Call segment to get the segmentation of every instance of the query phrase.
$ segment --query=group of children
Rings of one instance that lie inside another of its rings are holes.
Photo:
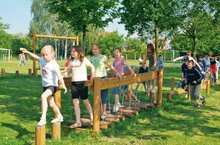
[[[179,57],[173,60],[174,62],[178,60],[182,60],[183,62],[181,68],[182,75],[181,73],[182,79],[182,87],[186,92],[186,98],[189,91],[191,96],[192,102],[194,104],[198,107],[202,106],[201,105],[198,100],[200,99],[203,105],[204,104],[206,103],[206,99],[205,97],[200,95],[200,86],[203,79],[209,79],[209,75],[210,75],[212,84],[213,86],[217,84],[218,77],[218,73],[219,63],[218,61],[219,57],[217,56],[214,57],[211,51],[204,57],[203,55],[198,55],[197,60],[197,61],[190,55],[192,55],[191,51],[187,51],[186,55],[181,57]],[[190,86],[190,90],[189,90],[188,89],[188,86]]]
[[[122,78],[125,74],[124,69],[126,67],[130,70],[131,74],[135,77],[136,75],[134,71],[128,64],[122,54],[121,48],[116,48],[114,51],[114,55],[115,59],[111,65],[106,56],[101,54],[101,50],[99,44],[94,44],[92,47],[92,51],[93,55],[90,60],[85,57],[82,50],[79,46],[73,46],[71,52],[71,56],[65,65],[67,68],[65,74],[67,76],[72,73],[72,83],[71,87],[72,103],[75,111],[76,123],[70,126],[73,128],[81,127],[82,125],[80,118],[80,111],[79,102],[81,98],[89,114],[90,120],[92,126],[93,120],[93,113],[91,105],[88,99],[88,87],[84,84],[87,80],[87,68],[88,66],[91,70],[90,78],[92,81],[94,77],[98,77],[102,79],[107,79],[107,72],[106,65],[112,70],[113,70],[116,77]],[[48,106],[48,103],[56,114],[57,117],[50,122],[52,123],[59,122],[63,122],[63,117],[60,111],[56,105],[52,96],[53,96],[57,89],[58,85],[58,81],[59,79],[66,94],[67,89],[64,83],[63,77],[61,74],[60,69],[55,59],[55,54],[54,50],[51,45],[47,45],[42,48],[40,57],[35,54],[28,51],[24,48],[20,48],[21,51],[28,54],[35,59],[39,61],[42,67],[42,80],[43,92],[41,96],[41,102],[42,113],[40,121],[38,122],[38,126],[46,125],[46,114]],[[143,61],[140,62],[141,66],[138,73],[145,73],[143,72],[153,71],[157,70],[157,61],[156,54],[153,44],[147,44],[147,52]],[[119,101],[119,96],[126,88],[125,86],[121,86],[113,88],[112,92],[114,95],[114,101],[113,112],[117,112],[121,105]],[[108,98],[108,89],[101,91],[101,118],[105,118],[107,113],[106,110],[106,106]],[[150,90],[154,92],[155,79],[148,89],[152,89]],[[149,61],[149,67],[146,66],[147,58]]]

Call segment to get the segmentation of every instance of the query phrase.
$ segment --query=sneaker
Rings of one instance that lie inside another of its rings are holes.
[[[201,107],[199,103],[195,106],[198,108],[200,108]]]
[[[102,114],[101,117],[102,121],[103,120],[106,118],[106,114]]]
[[[188,98],[188,94],[187,95],[186,93],[185,98]]]
[[[113,108],[113,112],[117,112],[119,110],[120,104],[116,104],[118,105],[114,105]]]
[[[206,99],[203,95],[201,99],[203,105],[207,104],[206,103]]]
[[[42,126],[46,124],[46,120],[45,119],[41,119],[38,123],[37,125],[40,126]]]
[[[62,122],[63,122],[63,116],[62,115],[52,120],[51,123]]]
[[[151,93],[153,93],[154,95],[155,91],[154,88],[153,90],[152,88]]]

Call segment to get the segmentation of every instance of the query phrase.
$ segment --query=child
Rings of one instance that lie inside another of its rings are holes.
[[[131,72],[131,75],[137,76],[136,75],[134,72],[127,63],[123,56],[121,55],[122,51],[121,48],[117,48],[114,50],[114,54],[115,58],[113,62],[113,65],[116,69],[118,73],[122,76],[124,75],[124,68],[126,65]],[[117,88],[113,88],[113,91],[115,103],[113,107],[113,112],[117,112],[118,111],[120,106],[119,99],[119,87],[115,87]],[[121,94],[125,94],[123,93],[124,91],[124,86],[121,86],[122,92]]]
[[[55,52],[51,45],[46,45],[41,49],[41,53],[42,57],[40,57],[35,54],[28,51],[24,48],[20,48],[21,51],[28,54],[35,59],[39,61],[42,67],[42,78],[43,94],[41,95],[42,105],[42,115],[40,120],[37,125],[40,126],[45,125],[46,123],[46,116],[48,105],[47,100],[55,113],[56,113],[57,117],[51,121],[51,123],[60,122],[64,121],[63,120],[63,117],[60,112],[59,108],[57,106],[54,101],[54,98],[52,97],[57,90],[58,86],[58,80],[60,80],[62,87],[65,91],[65,94],[67,90],[60,72],[59,66],[55,60],[54,58],[55,56]]]
[[[19,54],[19,62],[18,66],[19,66],[22,65],[20,66],[26,65],[25,61],[26,59],[25,54],[23,52]]]
[[[156,71],[157,69],[157,58],[155,50],[155,48],[154,44],[151,43],[147,44],[147,51],[145,57],[143,61],[143,63],[146,63],[147,58],[149,61],[148,71],[150,72],[152,71]],[[149,81],[148,90],[151,91],[153,93],[155,93],[155,89],[154,91],[156,80],[155,79],[151,81],[151,85]]]
[[[84,85],[87,80],[87,68],[88,66],[91,70],[91,80],[92,80],[95,74],[95,69],[93,65],[91,63],[84,55],[81,49],[81,47],[77,46],[73,46],[72,50],[71,51],[71,60],[69,63],[67,71],[67,75],[70,75],[68,74],[72,73],[72,85],[71,87],[72,101],[74,108],[76,119],[76,123],[70,126],[71,128],[75,128],[80,127],[82,126],[80,118],[80,114],[79,99],[82,99],[85,106],[89,114],[91,126],[93,122],[93,115],[92,108],[88,99],[88,87]]]
[[[140,74],[148,72],[148,68],[146,64],[147,63],[142,62],[142,59],[141,62],[138,64],[140,65],[139,69],[138,74]],[[147,93],[146,81],[145,83],[145,81],[141,83],[144,84],[143,85],[146,93]],[[138,83],[135,90],[137,91],[138,87],[139,89],[140,83]]]
[[[108,61],[107,57],[105,55],[99,54],[101,53],[100,46],[97,44],[93,44],[92,49],[93,56],[91,58],[91,60],[90,58],[92,64],[94,65],[95,69],[95,77],[99,77],[103,79],[107,78],[107,72],[105,64],[107,64],[110,69],[114,71],[117,75],[117,76],[121,77],[119,73],[117,71]],[[108,97],[108,89],[106,89],[101,91],[101,106],[102,104],[101,109],[101,118],[104,119],[106,118],[106,105]]]
[[[212,81],[211,81],[213,86],[215,86],[217,82],[216,75],[216,59],[217,58],[213,57],[213,53],[211,52],[209,52],[210,60],[210,72]]]
[[[202,69],[202,72],[205,72],[206,70],[206,63],[203,57],[203,55],[199,55],[198,57],[198,61],[197,61],[199,65]]]
[[[157,63],[158,67],[159,70],[164,68],[164,64],[162,59],[162,55],[158,55]]]
[[[194,62],[193,60],[189,60],[187,65],[186,76],[187,80],[186,78],[186,84],[185,89],[189,87],[187,86],[190,85],[190,91],[189,89],[190,93],[191,97],[192,97],[191,100],[194,105],[194,102],[197,107],[200,107],[200,105],[197,100],[199,99],[200,95],[200,85],[203,78],[203,74],[195,67],[194,66]],[[203,103],[205,103],[205,97],[203,97],[202,102]]]

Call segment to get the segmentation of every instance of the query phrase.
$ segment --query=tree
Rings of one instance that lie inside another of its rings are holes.
[[[119,47],[123,47],[124,43],[123,35],[118,35],[118,33],[117,32],[109,33],[106,32],[102,34],[99,37],[99,38],[98,42],[101,48],[103,54],[107,54],[108,56],[112,56],[113,54],[114,49]]]
[[[147,32],[149,36],[153,31],[155,34],[155,39],[156,39],[155,43],[156,51],[158,47],[158,29],[162,32],[164,31],[171,30],[176,28],[178,23],[181,21],[182,17],[181,12],[180,14],[181,1],[175,0],[169,1],[171,0],[123,0],[120,8],[119,8],[121,20],[122,21],[120,22],[125,24],[126,31],[127,29],[131,35],[135,32],[137,32],[142,38]]]
[[[88,25],[92,25],[96,27],[104,28],[108,23],[112,21],[114,17],[114,13],[113,9],[117,8],[116,7],[117,0],[70,0],[48,0],[48,2],[47,6],[50,12],[57,14],[60,21],[66,21],[72,29],[73,31],[78,33],[82,32],[83,36],[82,35],[83,41],[83,49],[85,45],[86,44],[84,44],[86,36],[86,32],[88,31]]]
[[[65,22],[61,22],[57,19],[57,15],[49,12],[46,6],[47,5],[47,1],[45,0],[33,0],[32,7],[31,5],[31,10],[33,17],[33,18],[30,24],[30,34],[37,33],[37,34],[52,35],[56,35],[60,36],[64,35],[65,36],[73,34],[73,32],[67,27],[69,27],[67,23]]]
[[[185,16],[185,20],[180,23],[178,31],[175,34],[171,43],[175,46],[179,45],[183,48],[190,49],[195,53],[200,52],[198,53],[208,52],[211,46],[211,49],[215,48],[219,46],[219,37],[220,29],[219,24],[220,24],[217,18],[219,16],[215,13],[218,13],[219,9],[215,9],[215,5],[211,5],[209,1],[205,0],[198,1],[196,0],[190,0],[185,3],[183,7],[182,12]]]

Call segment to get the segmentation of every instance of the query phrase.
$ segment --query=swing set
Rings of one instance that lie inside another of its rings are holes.
[[[55,36],[43,35],[33,34],[33,53],[36,54],[37,50],[38,50],[44,46],[47,45],[52,45],[55,50],[56,58],[57,59],[67,59],[67,57],[70,51],[71,47],[75,45],[79,45],[79,40],[78,36],[71,37],[63,36]],[[36,61],[34,58],[33,63],[33,75],[37,75]]]

